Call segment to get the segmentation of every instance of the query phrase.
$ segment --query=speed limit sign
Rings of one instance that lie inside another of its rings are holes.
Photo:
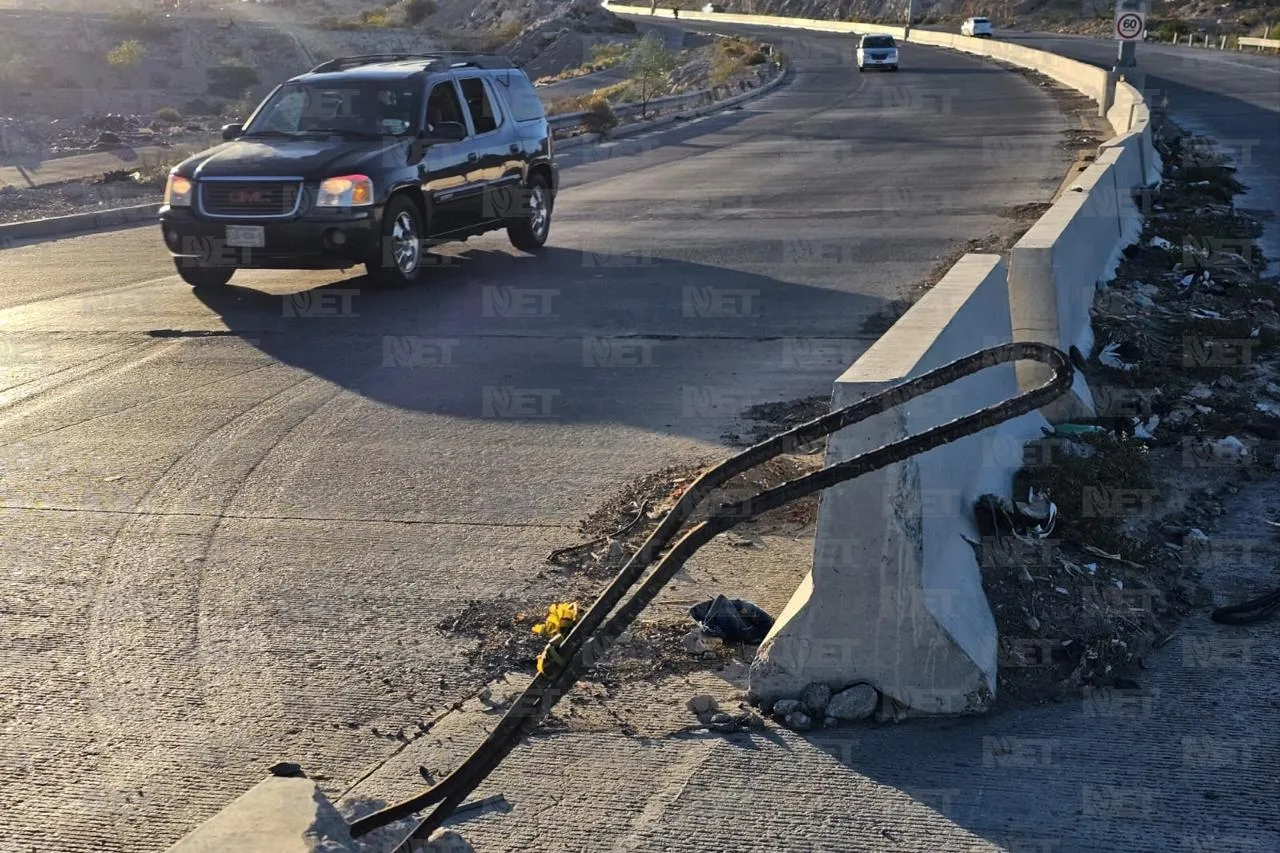
[[[1119,11],[1116,16],[1114,29],[1116,38],[1123,41],[1135,41],[1140,39],[1145,29],[1145,16],[1144,12],[1124,11]]]

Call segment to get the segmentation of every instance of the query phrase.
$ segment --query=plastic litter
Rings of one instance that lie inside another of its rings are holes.
[[[1127,372],[1136,369],[1137,365],[1123,360],[1118,353],[1122,344],[1113,341],[1107,344],[1099,354],[1098,359],[1105,366]]]
[[[689,614],[699,625],[702,632],[710,636],[720,638],[728,642],[738,642],[755,645],[763,641],[774,623],[774,618],[753,603],[743,599],[729,599],[723,595],[718,595],[713,599],[703,601],[690,608]]]
[[[1150,244],[1154,247],[1161,249],[1169,250],[1173,250],[1173,244],[1169,241],[1156,235],[1150,240]]]
[[[1138,417],[1133,418],[1133,435],[1137,438],[1145,440],[1154,440],[1154,432],[1160,422],[1160,415],[1153,414],[1144,421]]]
[[[1056,425],[1048,434],[1053,435],[1066,436],[1105,433],[1109,431],[1105,428],[1095,424],[1064,423]]]

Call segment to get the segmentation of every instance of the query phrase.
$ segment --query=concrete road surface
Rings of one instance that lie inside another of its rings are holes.
[[[788,86],[743,108],[626,143],[573,153],[546,254],[522,257],[499,234],[447,249],[422,287],[373,293],[356,274],[243,272],[225,289],[197,296],[176,277],[154,227],[103,233],[0,251],[0,852],[137,853],[162,850],[256,781],[275,759],[297,760],[341,793],[400,747],[399,735],[480,687],[457,645],[438,630],[470,600],[531,584],[550,549],[577,541],[577,522],[630,478],[676,462],[725,454],[720,438],[747,404],[829,392],[833,379],[871,342],[862,324],[966,243],[1014,228],[1008,206],[1050,199],[1068,163],[1059,141],[1070,126],[1044,89],[975,58],[906,47],[900,74],[856,75],[848,38],[774,33],[799,70]],[[671,740],[657,753],[601,735],[562,743],[577,785],[596,783],[601,754],[616,755],[610,775],[636,784],[578,791],[564,803],[573,836],[551,833],[520,842],[523,850],[879,849],[893,826],[914,833],[891,849],[945,850],[968,817],[941,811],[915,789],[973,791],[962,767],[981,760],[977,752],[952,753],[947,729],[904,729],[891,756],[841,763],[787,737],[768,750]],[[396,793],[385,773],[360,788],[370,798]],[[520,834],[550,825],[525,811]],[[670,830],[652,823],[673,807]]]

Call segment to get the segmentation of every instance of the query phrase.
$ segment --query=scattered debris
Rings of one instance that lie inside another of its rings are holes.
[[[774,618],[749,601],[742,599],[729,599],[721,594],[712,599],[701,602],[690,608],[689,613],[705,634],[731,642],[759,645],[773,626]]]

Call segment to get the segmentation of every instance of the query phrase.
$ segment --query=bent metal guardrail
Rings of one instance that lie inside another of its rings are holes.
[[[351,822],[350,837],[356,838],[410,817],[433,805],[435,809],[417,824],[395,850],[406,851],[417,841],[428,838],[537,726],[586,671],[593,667],[692,555],[710,540],[740,523],[804,497],[1043,408],[1070,391],[1075,373],[1071,361],[1061,350],[1039,342],[1015,342],[981,350],[775,436],[721,462],[694,481],[645,542],[584,614],[548,643],[545,665],[482,744],[447,777],[422,793]],[[733,478],[776,457],[990,367],[1017,361],[1036,361],[1051,368],[1051,379],[1010,399],[886,445],[713,511],[705,520],[690,524],[678,541],[671,544],[706,498]],[[625,603],[623,598],[652,564],[653,570]]]

